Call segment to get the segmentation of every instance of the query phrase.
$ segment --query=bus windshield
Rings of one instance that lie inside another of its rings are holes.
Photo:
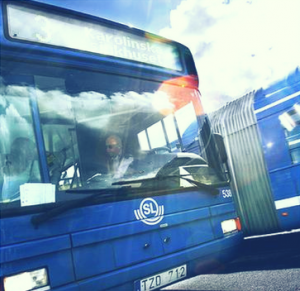
[[[2,86],[0,100],[1,109],[0,124],[6,138],[1,138],[1,159],[2,183],[1,202],[12,202],[21,199],[21,203],[35,203],[23,201],[22,196],[26,197],[26,191],[35,192],[37,201],[42,199],[38,198],[40,191],[52,193],[53,197],[48,202],[57,202],[54,193],[72,189],[98,189],[115,187],[117,181],[151,178],[160,173],[171,175],[186,175],[202,183],[211,185],[220,182],[219,178],[199,155],[185,152],[191,142],[184,139],[185,133],[191,124],[198,124],[197,117],[202,111],[197,90],[183,85],[179,86],[170,80],[161,83],[117,75],[80,71],[73,69],[40,67],[36,65],[24,66],[10,62],[9,67],[2,66]],[[174,183],[176,188],[195,186],[178,178]],[[164,183],[155,183],[156,190],[166,189],[168,180]],[[133,188],[144,186],[134,182]],[[42,189],[41,183],[50,184]],[[41,141],[37,141],[40,129]],[[43,170],[43,157],[45,166]]]

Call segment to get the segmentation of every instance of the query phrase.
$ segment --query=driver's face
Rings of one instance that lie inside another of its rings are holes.
[[[121,151],[121,144],[114,138],[108,138],[106,141],[106,150],[109,156],[113,158],[119,155]]]

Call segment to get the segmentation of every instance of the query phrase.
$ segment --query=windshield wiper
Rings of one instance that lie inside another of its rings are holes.
[[[215,195],[219,194],[219,190],[214,186],[205,184],[186,177],[185,176],[187,175],[168,175],[164,176],[156,176],[151,178],[147,178],[134,180],[123,180],[116,182],[112,183],[112,185],[126,185],[136,183],[140,183],[152,181],[162,181],[170,179],[180,178],[184,180],[197,187],[197,188],[202,190],[202,189],[206,190]]]
[[[69,210],[81,206],[85,206],[89,204],[97,198],[101,197],[101,199],[114,196],[120,194],[124,195],[124,189],[127,189],[131,187],[120,187],[122,188],[110,189],[71,189],[64,191],[67,193],[80,194],[82,193],[87,194],[92,193],[89,196],[79,199],[67,201],[63,204],[55,208],[49,210],[41,214],[35,215],[31,218],[31,222],[34,226],[36,228],[41,224],[56,216]],[[119,192],[122,191],[122,193]]]
[[[124,190],[132,189],[129,187],[120,187],[122,188],[110,189],[72,189],[66,190],[66,193],[81,194],[81,193],[88,194],[92,194],[81,199],[67,201],[63,204],[55,208],[49,210],[43,213],[36,215],[31,218],[31,223],[37,228],[41,224],[60,214],[77,207],[89,205],[92,202],[101,196],[101,199],[110,197],[120,195],[124,196]],[[183,175],[169,175],[165,176],[157,176],[152,178],[148,178],[135,180],[128,180],[118,181],[111,184],[114,185],[126,185],[130,184],[146,182],[151,181],[163,181],[169,179],[176,179],[181,178],[202,190],[202,189],[206,190],[215,195],[219,194],[219,190],[214,186],[226,186],[222,184],[213,186],[205,184],[188,178]]]

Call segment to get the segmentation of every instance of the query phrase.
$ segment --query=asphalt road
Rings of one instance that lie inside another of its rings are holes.
[[[265,237],[246,239],[244,242],[244,250],[242,255],[236,260],[232,262],[222,269],[216,270],[208,274],[200,275],[194,278],[183,281],[165,288],[163,290],[231,290],[260,290],[275,291],[279,290],[286,291],[300,291],[300,231],[295,233],[281,234]]]

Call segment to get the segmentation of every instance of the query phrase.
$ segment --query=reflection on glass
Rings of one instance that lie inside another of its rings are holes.
[[[151,148],[161,147],[166,145],[166,141],[165,136],[163,130],[162,124],[160,121],[152,125],[147,129],[149,137]]]
[[[30,93],[29,88],[17,86],[4,86],[3,84],[0,97],[0,112],[1,144],[0,153],[1,157],[0,161],[1,165],[0,170],[0,186],[1,191],[0,202],[8,202],[20,199],[20,186],[26,183],[31,183],[40,182],[41,178],[36,147],[29,101]]]
[[[174,118],[173,114],[171,114],[169,115],[163,119],[163,121],[166,131],[167,135],[170,145],[172,151],[176,151],[177,150],[177,146],[175,145],[179,144],[178,139],[178,137],[175,125]]]
[[[295,121],[293,120],[289,114],[285,112],[284,114],[283,112],[283,114],[279,116],[280,121],[283,127],[287,129],[288,131],[292,131],[296,125]]]
[[[9,152],[15,137],[25,137],[32,141],[30,154],[26,153],[25,163],[30,164],[32,178],[15,181],[19,184],[41,180],[35,137],[31,115],[33,104],[38,108],[40,127],[45,156],[44,158],[47,174],[44,182],[55,185],[57,193],[70,189],[103,188],[118,188],[111,183],[121,180],[141,179],[155,176],[176,158],[181,150],[179,143],[186,144],[184,132],[194,123],[198,126],[192,99],[196,94],[192,94],[192,89],[188,89],[188,94],[184,94],[185,88],[169,84],[164,84],[162,93],[160,83],[122,76],[72,70],[61,68],[56,70],[34,67],[32,71],[32,85],[26,84],[22,78],[28,79],[28,67],[22,76],[22,69],[20,65],[18,75],[11,79],[17,80],[19,85],[7,85],[5,98],[1,96],[1,111],[6,113],[0,115],[1,128],[7,133],[1,140],[1,171],[8,173],[8,165],[17,163],[14,152]],[[187,150],[180,159],[173,164],[171,173],[179,173],[179,168],[199,156],[190,157]],[[1,182],[2,189],[11,189],[2,191],[2,200],[9,196],[9,191],[15,192],[14,187],[8,186],[6,176]],[[209,183],[214,183],[212,175],[207,169],[204,174]],[[58,195],[56,199],[74,199],[70,196]],[[163,190],[169,189],[162,182],[161,186]],[[28,173],[28,166],[23,166],[24,171]],[[163,101],[158,107],[158,102],[162,97]],[[196,177],[205,183],[205,178]],[[10,178],[9,183],[15,182]],[[135,187],[142,187],[135,183]]]
[[[293,164],[295,164],[300,163],[300,106],[299,104],[295,104],[292,108],[286,112],[285,112],[279,116],[280,121],[282,125],[285,129],[287,143],[289,147],[291,159]]]
[[[187,128],[194,122],[196,122],[196,117],[195,110],[192,103],[190,103],[177,111],[176,110],[175,117],[177,121],[181,137],[182,137]]]
[[[195,165],[191,166],[185,166],[181,168],[192,175],[191,176],[194,180],[207,185],[212,185],[217,184],[222,182],[218,177],[214,170],[206,165]]]
[[[145,129],[144,131],[143,131],[139,133],[138,132],[138,137],[139,143],[141,150],[149,150],[149,148],[150,150],[148,141]]]

